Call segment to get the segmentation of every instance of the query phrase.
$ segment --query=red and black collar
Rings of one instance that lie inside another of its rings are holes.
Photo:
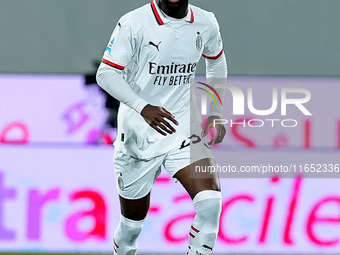
[[[155,0],[151,2],[151,8],[156,19],[159,25],[163,25],[169,22],[169,21],[166,17],[161,11],[158,6],[155,2]],[[190,8],[190,12],[188,14],[184,19],[185,19],[185,21],[192,23],[194,22],[194,14],[192,8]]]

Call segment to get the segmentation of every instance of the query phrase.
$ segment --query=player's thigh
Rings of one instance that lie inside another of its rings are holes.
[[[123,216],[129,219],[136,220],[144,219],[149,208],[150,192],[154,183],[156,178],[159,176],[163,159],[161,156],[146,160],[134,158],[119,151],[115,151],[114,162],[116,182],[116,187],[120,198],[121,208],[121,212]]]
[[[192,131],[190,137],[179,143],[178,147],[169,152],[165,159],[165,167],[169,174],[181,182],[184,187],[192,198],[199,192],[205,190],[220,190],[219,178],[217,173],[204,172],[196,173],[195,172],[196,167],[203,169],[208,169],[209,166],[215,166],[215,161],[210,147],[202,136],[202,130],[200,126],[198,126],[190,131]]]
[[[121,210],[121,214],[126,218],[137,221],[145,219],[147,215],[149,209],[150,203],[150,192],[144,197],[139,199],[133,200],[128,199],[124,198],[121,196],[119,196],[120,200]]]
[[[196,194],[202,191],[207,190],[211,190],[220,191],[220,183],[218,175],[216,172],[211,173],[207,172],[202,172],[198,174],[197,173],[193,174],[197,166],[198,167],[204,167],[215,166],[215,161],[211,158],[204,158],[193,163],[185,167],[177,172],[174,176],[174,178],[178,179],[186,190],[192,199],[194,198]]]

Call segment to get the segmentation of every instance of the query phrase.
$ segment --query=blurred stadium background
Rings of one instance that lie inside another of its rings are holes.
[[[119,217],[119,205],[115,189],[112,160],[114,147],[110,146],[116,137],[116,120],[117,102],[103,93],[95,83],[95,72],[116,23],[123,14],[152,0],[102,0],[98,1],[84,0],[0,0],[0,254],[18,252],[43,253],[112,254],[112,236]],[[308,89],[312,95],[312,100],[305,105],[313,116],[306,116],[296,108],[288,107],[287,116],[281,116],[279,110],[270,117],[276,119],[295,119],[299,124],[294,128],[267,125],[261,128],[229,128],[224,143],[213,148],[218,164],[267,165],[294,164],[303,168],[308,164],[340,164],[340,158],[340,25],[340,0],[298,0],[191,0],[192,4],[214,12],[219,21],[228,63],[229,83],[241,88],[245,96],[248,87],[253,87],[255,108],[267,109],[271,106],[271,88],[297,87]],[[334,171],[332,175],[321,174],[306,179],[300,171],[292,178],[283,178],[278,174],[265,178],[250,178],[246,175],[235,178],[222,178],[223,199],[223,211],[219,237],[215,254],[340,254],[340,195],[339,174]],[[194,209],[183,189],[164,173],[157,180],[152,193],[152,203],[140,242],[140,254],[185,254],[189,229]],[[226,119],[266,119],[262,117],[256,117],[247,108],[244,116],[232,116],[232,95],[227,93],[225,108]],[[196,79],[204,81],[204,62],[200,61]]]

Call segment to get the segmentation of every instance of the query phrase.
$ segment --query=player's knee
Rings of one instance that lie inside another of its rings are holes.
[[[206,232],[217,232],[219,223],[220,216],[222,208],[222,199],[221,192],[217,191],[209,190],[204,190],[206,191],[199,192],[194,198],[194,203],[196,208],[196,212],[198,217],[201,218],[202,223],[202,228],[204,228]]]
[[[121,216],[120,222],[115,232],[114,239],[114,250],[116,255],[125,254],[132,255],[136,254],[137,249],[138,245],[138,238],[141,232],[144,222],[144,220],[139,221],[135,221],[130,219],[128,219],[123,216]]]
[[[219,218],[220,213],[221,215],[222,205],[222,196],[220,191],[210,190],[205,190],[196,194],[193,201],[195,205],[198,214],[199,213],[204,213],[205,218],[211,218],[211,216],[215,216]]]

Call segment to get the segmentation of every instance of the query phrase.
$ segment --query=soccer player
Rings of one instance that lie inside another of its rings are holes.
[[[199,116],[192,84],[198,62],[202,55],[206,58],[207,78],[209,84],[216,87],[217,83],[226,83],[227,66],[218,24],[214,14],[189,4],[189,0],[154,0],[149,4],[145,5],[124,15],[117,23],[103,57],[102,62],[97,72],[97,82],[107,92],[121,102],[118,114],[118,131],[114,154],[115,173],[121,208],[120,221],[114,235],[114,253],[120,255],[136,255],[138,240],[149,206],[151,188],[160,173],[161,165],[165,167],[168,173],[182,184],[192,199],[196,209],[196,214],[188,236],[189,240],[188,254],[211,254],[217,237],[222,200],[218,175],[210,174],[201,178],[190,178],[190,168],[197,166],[214,166],[215,162],[210,149],[203,137],[207,135],[210,127],[216,128],[216,137],[209,144],[221,143],[226,132],[223,125],[214,124],[214,120],[222,118],[222,106],[211,103],[209,116],[203,132],[201,126],[201,120]],[[225,91],[218,87],[216,90],[223,101]]]

